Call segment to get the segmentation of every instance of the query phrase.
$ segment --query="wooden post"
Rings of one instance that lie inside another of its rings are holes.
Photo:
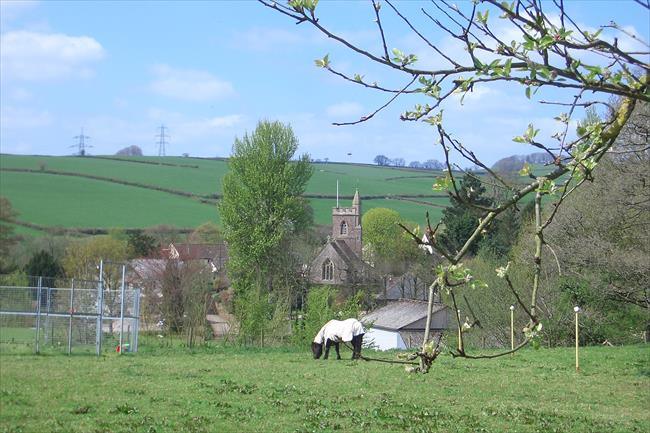
[[[458,348],[459,352],[463,352],[462,335],[462,327],[460,324],[460,311],[458,308],[457,312],[458,324]]]
[[[574,307],[575,317],[575,364],[576,372],[580,372],[579,361],[579,317],[580,307],[576,306]]]
[[[514,350],[514,305],[510,305],[510,321],[511,339],[511,350]],[[514,352],[512,354],[514,357]]]

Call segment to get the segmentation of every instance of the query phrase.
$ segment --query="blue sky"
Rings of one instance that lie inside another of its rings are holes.
[[[300,150],[317,159],[352,162],[371,162],[377,154],[419,161],[444,158],[429,125],[399,122],[399,113],[419,100],[404,98],[370,121],[357,126],[335,127],[331,122],[356,120],[385,102],[386,96],[343,81],[314,66],[314,60],[329,52],[334,66],[348,73],[359,73],[379,82],[398,85],[405,80],[367,63],[305,25],[296,26],[291,20],[252,1],[209,2],[57,1],[1,1],[0,147],[3,153],[69,155],[82,126],[90,138],[91,154],[113,154],[125,146],[138,145],[146,155],[157,155],[156,130],[163,123],[171,136],[167,149],[167,155],[229,156],[234,138],[253,130],[260,119],[278,120],[291,124],[300,142]],[[510,140],[532,122],[548,135],[554,133],[550,108],[527,102],[522,90],[493,86],[474,91],[461,105],[457,97],[444,108],[447,127],[489,163],[507,155],[526,153],[530,150]],[[363,2],[321,2],[322,22],[373,51],[380,47],[371,4]],[[578,22],[593,28],[613,20],[648,41],[650,17],[631,1],[580,1],[567,2]],[[416,38],[385,10],[390,47],[417,53],[423,64],[436,64]],[[413,1],[399,4],[415,18],[419,7],[431,8],[430,4]],[[431,37],[452,53],[459,49],[442,34],[431,33]]]

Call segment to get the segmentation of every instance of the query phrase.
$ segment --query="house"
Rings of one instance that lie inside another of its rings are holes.
[[[386,305],[370,312],[361,318],[367,330],[363,340],[367,343],[372,342],[378,350],[400,349],[408,349],[420,347],[424,339],[426,324],[428,303],[424,301],[404,299],[390,302]],[[449,308],[443,304],[436,302],[433,305],[433,313],[430,328],[430,339],[440,334],[448,327],[449,315]]]
[[[362,260],[361,200],[357,189],[353,198],[351,207],[339,207],[337,199],[337,206],[332,209],[332,232],[326,244],[312,262],[309,274],[310,281],[316,284],[349,285],[368,280],[372,275],[372,268]]]
[[[227,245],[223,242],[211,244],[172,243],[159,250],[158,258],[144,258],[132,260],[128,277],[129,283],[143,289],[142,295],[143,297],[142,308],[144,326],[148,329],[158,329],[155,324],[163,318],[160,306],[163,301],[165,281],[169,281],[167,274],[172,264],[192,265],[192,272],[198,272],[213,279],[214,288],[218,290],[224,290],[229,284],[226,273],[226,266],[228,258]],[[214,335],[220,336],[231,331],[230,325],[226,323],[229,318],[217,313],[212,318],[206,317],[212,326]],[[210,313],[215,310],[215,306],[211,305]]]
[[[163,248],[161,252],[163,258],[183,261],[202,260],[209,264],[213,273],[224,273],[228,258],[228,251],[226,242],[220,242],[212,244],[170,243],[167,248]]]

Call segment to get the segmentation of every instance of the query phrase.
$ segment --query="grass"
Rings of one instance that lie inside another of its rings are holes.
[[[18,220],[48,227],[86,228],[145,227],[162,224],[188,228],[197,226],[207,221],[220,222],[214,205],[200,203],[195,199],[139,187],[118,184],[109,181],[43,173],[8,172],[0,171],[1,194],[8,197],[18,214]],[[201,195],[222,194],[221,181],[228,169],[226,161],[175,157],[130,157],[119,160],[95,158],[0,155],[0,168],[40,170],[96,176]],[[350,198],[357,187],[362,196],[384,197],[406,195],[432,194],[433,177],[439,173],[363,165],[314,163],[314,176],[307,185],[306,194],[317,195],[328,195],[333,198],[311,198],[316,224],[331,224],[331,208],[335,206],[336,182],[339,181],[342,206],[350,206]],[[434,221],[440,216],[441,206],[447,205],[448,198],[422,198],[417,200],[434,204],[430,207],[420,203],[389,198],[362,201],[363,211],[380,206],[395,209],[407,220],[423,224],[425,212],[429,210]],[[141,162],[160,162],[168,165],[139,163]]]
[[[485,361],[453,360],[449,356],[440,357],[428,375],[409,375],[399,366],[380,363],[344,360],[314,361],[305,350],[279,349],[250,349],[216,346],[190,351],[166,347],[166,340],[155,342],[142,339],[140,354],[119,356],[113,353],[101,356],[27,355],[1,354],[0,431],[8,432],[334,432],[643,432],[650,430],[650,393],[649,347],[590,347],[582,349],[581,374],[573,371],[573,350],[569,348],[524,350],[514,356]]]
[[[175,196],[161,192],[94,180],[43,174],[0,172],[0,182],[2,186],[2,194],[8,198],[19,214],[18,219],[45,226],[78,227],[144,227],[162,224],[168,224],[183,227],[195,227],[207,221],[219,221],[215,205],[204,204],[192,199]]]

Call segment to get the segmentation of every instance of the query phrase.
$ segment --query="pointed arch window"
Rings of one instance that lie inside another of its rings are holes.
[[[322,269],[322,280],[333,280],[333,265],[332,261],[328,258],[323,262]]]
[[[346,221],[342,221],[340,225],[340,234],[343,235],[347,235],[348,233],[348,225]]]

